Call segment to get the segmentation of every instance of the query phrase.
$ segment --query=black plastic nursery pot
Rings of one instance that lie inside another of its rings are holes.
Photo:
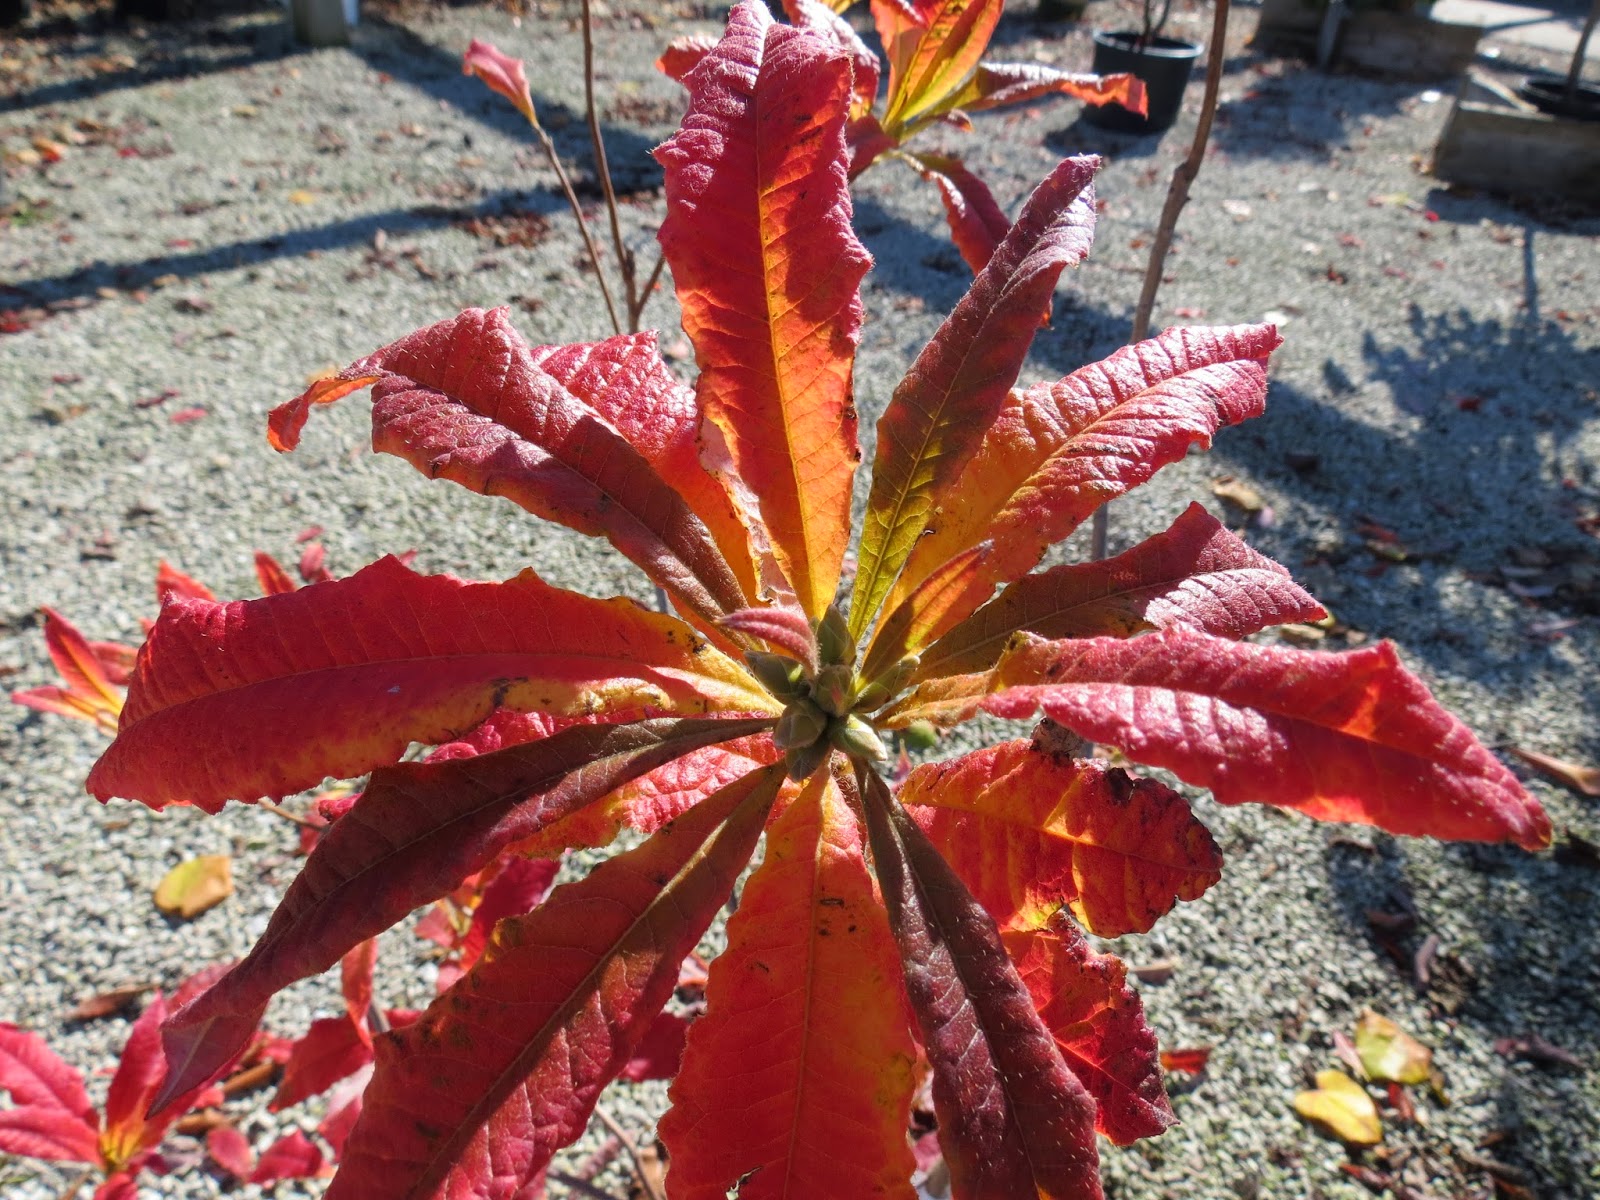
[[[1144,118],[1114,102],[1099,106],[1086,106],[1084,117],[1097,126],[1116,132],[1142,134],[1163,132],[1174,123],[1181,109],[1183,96],[1195,61],[1203,50],[1198,44],[1157,35],[1142,47],[1138,32],[1096,32],[1094,36],[1093,71],[1097,74],[1129,72],[1141,79],[1146,85],[1148,112]]]
[[[1531,77],[1517,90],[1519,96],[1534,105],[1539,111],[1555,116],[1588,121],[1600,121],[1600,86],[1581,82],[1568,94],[1565,79],[1557,77]]]

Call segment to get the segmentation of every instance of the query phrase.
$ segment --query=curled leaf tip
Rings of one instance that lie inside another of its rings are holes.
[[[522,61],[505,54],[490,43],[473,38],[463,59],[463,74],[476,75],[492,90],[506,98],[537,128],[538,123]]]

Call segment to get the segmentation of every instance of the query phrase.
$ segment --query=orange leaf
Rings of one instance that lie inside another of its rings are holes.
[[[901,787],[900,800],[984,906],[1004,928],[1038,928],[1065,903],[1091,931],[1105,938],[1145,932],[1179,900],[1194,900],[1221,877],[1222,857],[1213,839],[1180,795],[1154,780],[1136,778],[1102,763],[1055,756],[1026,741],[1017,740],[982,749],[952,761],[917,767]]]
[[[915,0],[915,21],[887,16],[889,31],[882,39],[892,61],[889,95],[883,123],[886,130],[898,137],[919,119],[940,111],[978,65],[1001,15],[1004,0]],[[879,15],[880,4],[873,4],[881,34],[887,17]],[[884,10],[900,6],[881,5]]]
[[[726,36],[690,76],[690,107],[679,132],[655,152],[665,169],[667,213],[660,235],[701,372],[697,393],[704,415],[723,433],[737,473],[755,493],[777,557],[808,616],[816,620],[833,599],[848,538],[852,479],[860,456],[850,382],[862,315],[859,284],[871,260],[851,230],[843,134],[851,80],[848,58],[815,35],[773,23],[764,6],[746,2],[734,9]],[[714,234],[703,214],[714,212]]]
[[[913,1165],[906,1140],[916,1052],[909,1035],[896,950],[866,867],[858,822],[827,772],[818,772],[769,831],[765,861],[744,887],[737,912],[728,922],[728,949],[710,966],[706,1014],[691,1027],[682,1071],[670,1091],[673,1106],[661,1120],[660,1135],[670,1151],[669,1190],[682,1200],[720,1200],[737,1186],[745,1200],[773,1197],[912,1196],[909,1181]]]
[[[996,549],[981,563],[980,577],[993,584],[1018,578],[1036,565],[1047,548],[1068,534],[1105,501],[1145,482],[1162,466],[1182,458],[1191,444],[1208,445],[1217,428],[1259,415],[1264,406],[1267,356],[1282,341],[1270,325],[1215,329],[1175,329],[1085,367],[1055,383],[1038,385],[1006,396],[998,414],[979,431],[982,439],[958,475],[941,483],[925,500],[927,533],[916,544],[888,601],[891,609],[939,565],[978,543],[992,539]]]
[[[755,844],[782,777],[781,767],[755,772],[697,807],[638,848],[601,864],[582,881],[559,888],[536,912],[499,922],[489,949],[470,972],[413,1024],[377,1042],[377,1068],[328,1200],[378,1196],[422,1200],[443,1185],[447,1195],[468,1194],[492,1177],[527,1181],[545,1166],[553,1152],[582,1132],[602,1088],[622,1070],[676,983],[680,964],[726,899]]]
[[[1039,63],[1013,64],[982,63],[961,90],[950,97],[947,107],[972,112],[1012,105],[1052,94],[1067,95],[1098,106],[1114,102],[1142,116],[1148,111],[1145,84],[1134,75],[1121,73],[1102,75],[1067,73]]]
[[[1065,159],[1031,194],[1019,217],[960,302],[943,323],[897,387],[878,425],[878,439],[851,607],[851,631],[858,637],[867,629],[900,570],[928,528],[934,496],[954,482],[983,439],[1017,377],[1042,311],[1046,311],[1060,273],[1089,253],[1094,222],[1092,179],[1100,160],[1091,156]],[[930,573],[925,572],[906,587],[907,592]]]
[[[672,39],[655,62],[656,69],[675,81],[682,83],[690,71],[694,69],[717,44],[718,38],[706,35],[688,35]]]
[[[154,904],[164,914],[190,920],[220,903],[234,892],[230,859],[227,855],[207,855],[184,861],[167,872],[154,891]]]
[[[1126,967],[1116,956],[1097,954],[1065,913],[1057,913],[1043,929],[1002,931],[1003,942],[1046,1025],[1050,1030],[1070,1068],[1097,1102],[1096,1128],[1120,1145],[1159,1135],[1175,1122],[1165,1092],[1156,1038],[1145,1022],[1139,995],[1126,983]]]
[[[994,665],[1012,634],[1022,630],[1052,639],[1106,635],[1124,637],[1152,628],[1191,628],[1236,641],[1271,625],[1319,620],[1326,612],[1290,578],[1288,570],[1245,544],[1199,505],[1193,503],[1169,529],[1110,559],[1065,565],[1019,579],[924,652],[917,677],[976,672]]]
[[[97,797],[130,796],[157,807],[186,800],[214,812],[226,799],[291,794],[334,776],[344,779],[396,760],[409,744],[447,742],[500,706],[563,713],[655,708],[670,712],[768,711],[771,701],[745,672],[674,618],[648,612],[629,600],[602,601],[552,587],[528,570],[501,585],[419,575],[387,557],[352,576],[284,595],[222,605],[180,599],[165,606],[141,656],[117,739],[97,763],[87,785]]]

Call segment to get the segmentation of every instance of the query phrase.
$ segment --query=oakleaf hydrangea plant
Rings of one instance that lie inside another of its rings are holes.
[[[1327,654],[1244,640],[1266,627],[1322,614],[1290,576],[1195,506],[1159,535],[1110,560],[1037,569],[1045,552],[1105,503],[1264,407],[1272,326],[1173,329],[1057,380],[1014,386],[1060,273],[1091,249],[1094,157],[1067,158],[1041,183],[886,404],[851,586],[840,599],[859,446],[852,380],[869,254],[853,234],[847,182],[853,57],[818,31],[776,24],[749,0],[687,77],[688,115],[657,155],[666,170],[665,250],[700,374],[687,388],[665,366],[652,333],[568,346],[529,346],[502,311],[469,310],[375,351],[272,413],[273,444],[293,449],[313,407],[371,388],[374,446],[439,477],[610,542],[670,597],[676,615],[553,587],[531,569],[500,583],[421,574],[388,557],[350,576],[247,602],[169,601],[139,654],[114,741],[89,776],[94,795],[217,808],[371,773],[362,793],[320,839],[249,956],[165,1022],[169,1072],[155,1109],[205,1083],[235,1055],[271,999],[508,853],[546,857],[638,829],[643,841],[495,927],[487,948],[417,1021],[375,1038],[375,1071],[329,1198],[532,1197],[554,1152],[581,1135],[602,1089],[622,1071],[765,835],[765,856],[744,887],[661,1122],[671,1197],[910,1197],[912,1096],[928,1078],[956,1198],[1100,1197],[1097,1133],[1125,1144],[1171,1124],[1154,1040],[1120,965],[1083,936],[1137,933],[1220,878],[1219,848],[1176,790],[1083,753],[1081,738],[1210,789],[1221,804],[1263,803],[1415,835],[1545,846],[1550,823],[1513,777],[1402,665],[1391,645]],[[909,729],[950,728],[979,714],[1047,718],[1038,731],[885,781],[886,742]],[[413,744],[453,747],[425,762],[403,757]]]

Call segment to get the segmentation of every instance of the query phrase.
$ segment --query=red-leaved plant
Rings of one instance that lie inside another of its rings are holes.
[[[679,616],[556,588],[530,570],[500,584],[418,574],[389,558],[342,579],[248,602],[169,601],[140,652],[115,739],[88,779],[94,795],[218,807],[372,772],[363,792],[318,841],[251,954],[165,1024],[169,1070],[156,1111],[213,1077],[251,1036],[269,998],[498,861],[608,843],[625,824],[648,837],[494,929],[487,946],[414,1024],[374,1037],[375,1070],[329,1197],[532,1197],[554,1152],[580,1135],[602,1089],[629,1065],[765,831],[765,858],[745,885],[660,1124],[672,1197],[911,1197],[908,1110],[926,1071],[957,1198],[1099,1197],[1096,1131],[1125,1144],[1171,1123],[1152,1035],[1117,960],[1092,951],[1082,933],[1137,933],[1220,877],[1218,848],[1177,791],[1086,757],[1058,726],[1210,789],[1221,803],[1262,802],[1402,833],[1545,846],[1550,824],[1510,773],[1402,667],[1391,645],[1325,655],[1242,639],[1322,611],[1285,573],[1194,507],[1165,532],[1111,560],[1033,572],[1045,551],[1106,502],[1263,407],[1272,326],[1172,330],[1055,381],[1012,387],[1060,272],[1090,249],[1095,158],[1067,158],[1044,180],[897,389],[882,418],[847,618],[837,606],[859,450],[851,379],[869,257],[850,229],[847,129],[856,95],[851,53],[746,1],[692,73],[683,128],[660,149],[669,207],[661,235],[701,374],[692,390],[677,383],[646,333],[584,345],[529,347],[501,311],[467,311],[367,356],[272,413],[271,441],[292,449],[312,407],[372,387],[374,445],[424,470],[612,543],[669,595]],[[980,713],[1049,719],[1036,735],[912,770],[895,795],[878,772],[886,735],[923,721],[946,728]],[[410,745],[460,742],[428,762],[401,760]]]
[[[907,140],[935,124],[972,132],[971,113],[1007,107],[1052,95],[1065,95],[1099,106],[1113,101],[1142,115],[1147,101],[1143,82],[1127,72],[1105,75],[1066,72],[1041,63],[990,63],[982,60],[1002,14],[1005,0],[870,0],[872,17],[887,57],[887,94],[881,114],[874,112],[882,70],[879,60],[842,15],[856,0],[783,0],[790,21],[829,40],[851,57],[854,77],[845,135],[849,151],[849,174],[852,179],[886,156],[901,160],[938,186],[955,245],[974,272],[981,270],[1011,225],[986,184],[956,156],[904,149]],[[715,44],[715,39],[692,35],[673,40],[655,64],[663,73],[681,82]]]

